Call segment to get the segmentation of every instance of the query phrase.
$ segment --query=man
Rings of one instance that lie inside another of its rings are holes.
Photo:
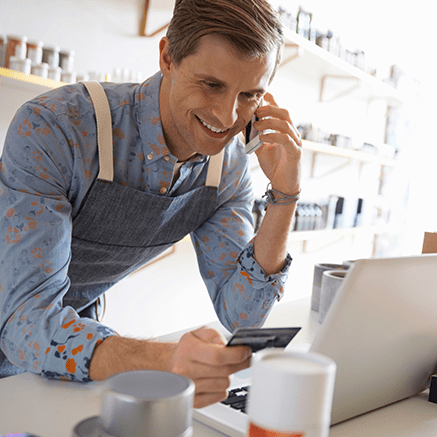
[[[160,41],[160,72],[142,84],[105,84],[102,99],[92,85],[67,86],[36,98],[20,108],[9,129],[0,170],[0,269],[0,376],[6,376],[26,370],[48,377],[80,381],[101,380],[119,372],[140,369],[167,370],[191,377],[196,386],[194,407],[206,406],[225,397],[230,374],[249,366],[250,350],[246,347],[225,348],[219,333],[204,327],[184,335],[177,345],[124,338],[97,322],[96,303],[108,288],[190,232],[196,248],[200,270],[220,320],[231,331],[238,326],[260,326],[276,300],[280,297],[291,260],[286,250],[287,237],[299,194],[301,142],[287,111],[278,107],[266,91],[279,64],[283,32],[275,14],[265,0],[178,0],[167,36]],[[256,124],[264,144],[256,152],[261,167],[271,183],[266,214],[254,239],[251,211],[252,197],[247,155],[237,135],[245,128],[254,113],[261,119]],[[105,125],[103,114],[109,115]]]

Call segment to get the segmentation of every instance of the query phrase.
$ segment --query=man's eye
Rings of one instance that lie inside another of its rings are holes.
[[[216,83],[208,82],[204,82],[204,83],[208,88],[212,89],[216,89],[220,88],[220,85]]]
[[[248,93],[244,92],[246,93],[242,93],[242,95],[245,100],[252,101],[260,100],[260,96],[258,94]]]

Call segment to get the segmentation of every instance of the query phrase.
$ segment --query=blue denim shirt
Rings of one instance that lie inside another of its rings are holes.
[[[89,362],[96,344],[116,332],[90,318],[82,318],[70,307],[63,307],[62,298],[68,292],[70,281],[67,274],[70,257],[72,224],[98,171],[95,117],[93,106],[83,85],[77,84],[59,88],[37,97],[21,107],[13,119],[7,135],[0,167],[0,349],[12,363],[24,369],[50,377],[88,381]],[[218,208],[214,215],[191,235],[198,259],[199,268],[219,318],[228,330],[241,326],[254,326],[262,323],[276,299],[280,298],[291,260],[289,256],[282,272],[267,277],[254,258],[253,246],[252,189],[247,157],[241,142],[235,137],[226,147],[218,200]],[[176,159],[166,147],[160,120],[159,97],[161,74],[157,74],[141,84],[104,84],[112,114],[114,151],[114,181],[138,190],[164,196],[176,196],[205,184],[203,168],[210,158],[199,155],[184,164],[176,182],[172,184]]]

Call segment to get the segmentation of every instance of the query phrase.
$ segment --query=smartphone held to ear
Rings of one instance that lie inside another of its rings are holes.
[[[259,131],[253,127],[253,123],[254,123],[260,119],[254,114],[246,127],[245,132],[245,150],[246,154],[250,154],[256,151],[264,143],[260,140]]]

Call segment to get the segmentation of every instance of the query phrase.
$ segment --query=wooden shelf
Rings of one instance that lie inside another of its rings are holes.
[[[348,87],[351,79],[355,79],[360,90],[350,92],[361,93],[366,97],[370,99],[375,99],[382,98],[387,100],[392,103],[401,103],[405,100],[402,95],[398,90],[360,69],[313,43],[307,40],[295,32],[289,29],[284,29],[285,42],[289,46],[301,48],[291,63],[287,63],[287,68],[295,69],[300,74],[304,74],[304,77],[311,76],[321,81],[325,78],[331,78],[340,81],[346,81]],[[286,51],[283,56],[286,58]]]
[[[403,230],[405,226],[398,224],[382,224],[384,225],[367,226],[348,228],[325,229],[321,230],[301,231],[292,231],[289,235],[289,241],[303,241],[320,239],[332,237],[338,237],[340,238],[348,236],[363,234],[371,234],[373,235],[387,233],[396,233]]]
[[[394,159],[368,153],[343,148],[329,145],[317,143],[305,140],[303,140],[302,145],[303,149],[311,152],[337,156],[370,163],[378,164],[383,166],[396,167],[397,161]]]
[[[0,68],[0,87],[7,86],[11,88],[17,88],[31,92],[35,92],[37,93],[42,92],[62,86],[67,84],[63,82],[57,82],[53,80],[49,79],[43,79],[40,77],[33,75],[27,75],[21,72],[16,71],[5,68]]]

